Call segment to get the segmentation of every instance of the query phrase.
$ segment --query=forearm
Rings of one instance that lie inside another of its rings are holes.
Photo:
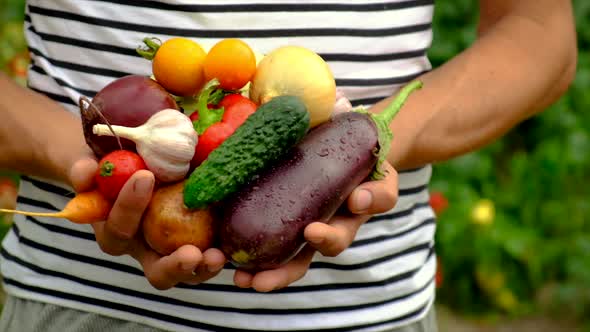
[[[2,117],[0,124],[0,169],[9,169],[25,174],[40,176],[68,183],[68,176],[69,168],[76,159],[81,157],[87,150],[79,119],[74,115],[63,109],[60,105],[46,97],[17,85],[4,75],[0,73],[0,113]]]
[[[412,95],[391,126],[395,136],[388,160],[399,169],[416,167],[424,164],[445,160],[477,149],[500,137],[518,123],[544,109],[556,100],[565,92],[575,74],[576,54],[576,42],[570,6],[566,1],[542,2],[545,10],[540,12],[533,6],[542,4],[532,1],[522,1],[520,6],[514,6],[510,13],[490,22],[490,17],[495,14],[490,10],[481,25],[481,35],[471,47],[444,65],[422,76],[424,87]],[[390,99],[375,105],[374,111],[378,112]]]

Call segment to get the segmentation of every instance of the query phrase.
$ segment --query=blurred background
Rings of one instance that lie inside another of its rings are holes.
[[[437,278],[438,296],[438,316],[441,332],[558,331],[590,331],[590,187],[583,184],[590,179],[590,0],[574,0],[579,46],[579,64],[576,78],[568,93],[544,113],[521,124],[502,139],[475,153],[435,166],[431,191],[431,203],[438,216],[437,244],[439,267]],[[478,8],[475,0],[436,1],[433,46],[429,53],[434,66],[440,65],[471,44],[474,39]],[[22,32],[24,0],[0,0],[0,69],[24,85],[29,60]],[[13,208],[16,201],[17,175],[0,171],[0,207]],[[0,215],[0,239],[10,227],[10,217]]]

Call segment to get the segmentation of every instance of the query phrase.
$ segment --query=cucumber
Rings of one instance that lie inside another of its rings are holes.
[[[208,157],[199,167],[195,168],[185,183],[183,196],[186,207],[190,209],[204,208],[222,200],[238,190],[262,170],[277,160],[304,137],[310,128],[310,115],[301,99],[294,96],[277,96],[261,106],[230,136],[214,150],[210,153]]]

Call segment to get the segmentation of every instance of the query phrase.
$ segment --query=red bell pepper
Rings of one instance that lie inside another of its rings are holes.
[[[195,154],[191,162],[191,168],[197,167],[207,158],[209,154],[231,135],[235,132],[236,129],[244,123],[249,116],[255,112],[258,106],[248,98],[238,94],[228,94],[222,98],[220,102],[216,105],[208,105],[204,102],[199,106],[198,111],[191,114],[190,117],[194,124],[199,136],[198,143],[195,149]],[[205,101],[208,99],[206,91],[202,97]]]

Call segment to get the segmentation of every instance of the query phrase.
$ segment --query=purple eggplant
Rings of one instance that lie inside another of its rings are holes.
[[[326,222],[334,215],[354,189],[365,180],[381,178],[380,165],[387,155],[392,137],[389,124],[411,93],[423,85],[419,80],[404,87],[390,106],[378,115],[364,110],[358,110],[337,114],[331,119],[313,129],[278,162],[265,170],[219,206],[219,233],[220,247],[229,260],[238,268],[251,271],[258,271],[276,268],[291,260],[306,243],[303,234],[305,226],[315,221]]]

